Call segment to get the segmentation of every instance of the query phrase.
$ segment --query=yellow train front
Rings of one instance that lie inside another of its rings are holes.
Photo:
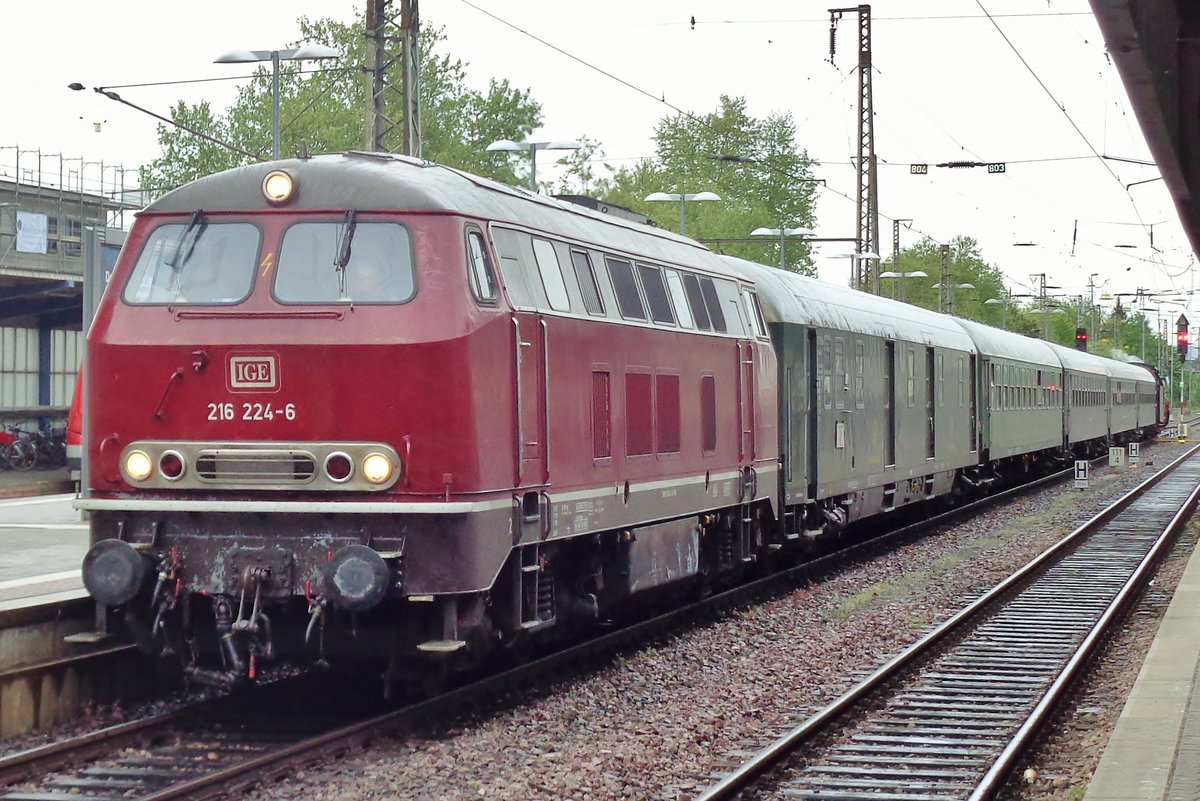
[[[396,676],[412,665],[469,661],[544,631],[594,621],[643,593],[668,592],[685,583],[733,577],[769,546],[770,495],[778,471],[774,356],[751,285],[690,240],[507,188],[438,166],[398,157],[349,153],[239,168],[193,182],[163,197],[138,215],[87,339],[89,484],[79,505],[91,513],[92,543],[82,571],[88,591],[151,650],[178,656],[194,679],[226,687],[254,677],[279,658],[337,662],[360,657],[389,661]]]

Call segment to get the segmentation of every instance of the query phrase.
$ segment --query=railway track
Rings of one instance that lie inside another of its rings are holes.
[[[916,801],[979,801],[993,797],[1044,721],[1096,647],[1152,573],[1153,565],[1194,510],[1200,490],[1200,448],[1194,448],[865,679],[850,691],[755,754],[698,797],[697,801],[762,798]]]
[[[331,693],[311,687],[297,691],[283,687],[256,695],[248,706],[236,697],[231,704],[222,699],[109,729],[0,759],[0,784],[14,787],[0,801],[102,801],[124,799],[216,798],[253,784],[285,777],[299,767],[321,762],[367,746],[371,741],[464,711],[495,706],[497,697],[544,682],[555,681],[625,647],[641,645],[696,618],[783,591],[823,575],[846,560],[866,558],[907,538],[1044,484],[1071,477],[1070,470],[932,518],[665,614],[565,649],[512,670],[477,681],[424,702],[385,711],[367,706],[352,710],[338,704],[322,713],[308,701]],[[377,699],[379,693],[358,693]]]

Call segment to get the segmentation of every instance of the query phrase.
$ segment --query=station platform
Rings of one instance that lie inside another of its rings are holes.
[[[0,470],[0,499],[16,498],[74,492],[74,485],[66,467],[54,470],[32,470],[27,472],[14,470]]]
[[[1112,736],[1087,789],[1084,801],[1194,801],[1200,798],[1200,548],[1193,553],[1123,709]]]

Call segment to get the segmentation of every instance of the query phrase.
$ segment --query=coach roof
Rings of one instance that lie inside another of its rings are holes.
[[[757,283],[760,301],[768,322],[792,323],[951,348],[971,352],[976,351],[973,343],[951,317],[921,308],[748,261],[726,257],[734,269],[741,271]]]
[[[955,318],[957,323],[970,335],[977,345],[981,355],[1006,358],[1057,368],[1062,366],[1061,360],[1047,342],[976,322],[960,318]]]

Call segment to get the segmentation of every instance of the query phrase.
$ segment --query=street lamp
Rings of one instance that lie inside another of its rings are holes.
[[[525,141],[519,142],[503,139],[491,143],[486,147],[486,151],[529,152],[531,161],[530,188],[535,194],[539,191],[537,183],[536,171],[537,151],[542,150],[578,150],[584,146],[581,142],[574,140],[556,140],[545,142],[531,142]]]
[[[832,254],[828,258],[839,259],[850,259],[854,261],[854,265],[852,269],[852,279],[850,285],[854,288],[861,288],[858,283],[859,271],[858,262],[863,260],[870,261],[880,261],[879,254],[869,251],[852,253]]]
[[[949,283],[944,285],[940,282],[933,285],[933,288],[940,289],[944,286],[948,289],[948,300],[949,312],[952,316],[954,313],[954,289],[972,289],[976,288],[973,284],[965,282],[961,283]]]
[[[778,236],[780,244],[780,269],[786,269],[785,250],[787,237],[794,236],[811,236],[814,232],[813,230],[805,227],[789,228],[769,228],[762,227],[754,229],[751,233],[751,236]]]
[[[706,191],[697,193],[673,193],[655,192],[645,197],[645,201],[658,202],[678,202],[680,207],[680,223],[679,230],[680,234],[686,234],[686,227],[685,206],[688,201],[721,201],[720,197],[712,192]]]
[[[280,60],[323,60],[340,58],[342,53],[330,47],[322,45],[311,44],[297,48],[277,50],[234,50],[225,53],[215,59],[213,63],[249,63],[271,61],[272,68],[272,155],[277,161],[280,157]]]
[[[984,305],[1002,305],[1002,328],[1007,330],[1007,311],[1009,303],[1009,298],[1007,294],[1002,299],[994,298],[990,298],[983,301]]]
[[[880,273],[879,278],[892,278],[896,279],[900,286],[900,300],[904,303],[906,292],[904,279],[911,278],[928,278],[927,273],[921,270],[913,271],[887,271]],[[894,299],[896,293],[895,284],[893,284],[893,291],[892,295]]]

